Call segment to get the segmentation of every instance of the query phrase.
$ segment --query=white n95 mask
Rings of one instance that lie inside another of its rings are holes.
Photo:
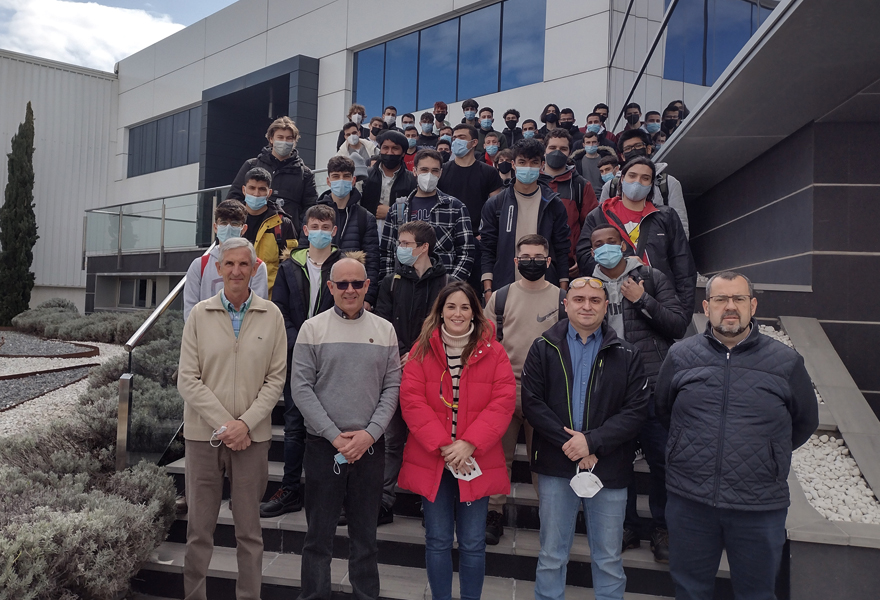
[[[588,471],[578,472],[570,481],[570,486],[577,496],[584,498],[591,498],[597,494],[603,487],[601,480],[597,476],[592,473],[592,468]]]

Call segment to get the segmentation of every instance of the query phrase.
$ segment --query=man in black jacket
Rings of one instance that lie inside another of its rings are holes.
[[[266,135],[269,145],[263,148],[259,156],[245,161],[235,178],[226,198],[244,201],[243,186],[247,183],[246,174],[255,167],[265,168],[272,177],[272,192],[268,202],[273,202],[293,220],[294,231],[298,231],[302,228],[305,211],[317,201],[317,193],[314,174],[304,163],[296,151],[296,146],[299,136],[299,131],[294,122],[288,117],[282,117],[275,120],[270,126]]]
[[[567,565],[578,510],[582,504],[587,521],[593,585],[597,598],[622,600],[626,583],[621,556],[621,542],[628,485],[632,480],[635,439],[647,415],[648,386],[638,349],[618,337],[613,328],[603,322],[608,303],[603,283],[595,278],[579,278],[572,281],[564,304],[568,318],[553,326],[534,342],[526,359],[522,374],[522,403],[524,416],[534,428],[530,467],[538,476],[541,550],[537,564],[535,597],[563,600]],[[568,481],[575,477],[582,478],[581,469],[588,469],[603,483],[601,489],[576,493]]]
[[[375,215],[379,230],[381,230],[390,207],[399,199],[408,196],[416,187],[416,180],[413,174],[407,170],[403,163],[403,155],[408,146],[408,142],[404,134],[394,130],[387,130],[377,136],[377,143],[379,147],[379,155],[377,164],[369,169],[366,180],[363,185],[362,196],[362,206]]]
[[[688,316],[677,299],[674,287],[660,271],[643,265],[636,257],[623,257],[624,244],[619,231],[610,225],[595,228],[591,234],[592,251],[597,264],[593,276],[603,281],[609,298],[609,308],[606,320],[619,336],[639,348],[651,392],[662,362],[674,340],[685,335],[688,323]],[[652,516],[651,549],[657,562],[668,562],[668,536],[665,518],[666,495],[665,480],[665,450],[668,430],[656,420],[652,398],[648,406],[648,417],[640,432],[638,439],[650,469],[649,503]],[[631,485],[628,491],[627,513],[624,530],[623,550],[639,547],[640,542],[637,531],[636,492],[635,486]]]
[[[711,600],[722,551],[726,547],[734,595],[739,598],[772,599],[786,536],[785,523],[790,500],[787,480],[793,450],[805,442],[818,426],[818,405],[812,382],[797,352],[759,332],[754,316],[757,304],[752,284],[743,274],[727,271],[713,276],[707,283],[703,308],[709,320],[705,334],[693,336],[673,346],[660,370],[655,391],[656,417],[670,429],[667,457],[667,517],[670,545],[670,568],[678,600]]]

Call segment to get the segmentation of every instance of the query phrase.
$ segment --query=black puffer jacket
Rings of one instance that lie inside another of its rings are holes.
[[[256,167],[262,167],[272,175],[272,199],[282,205],[282,210],[290,216],[296,232],[301,232],[305,211],[317,202],[317,193],[314,174],[304,163],[295,149],[287,160],[280,161],[272,153],[272,145],[263,148],[260,155],[245,162],[236,176],[226,199],[244,200],[242,189],[246,182],[245,178],[248,171]]]
[[[731,350],[716,339],[709,324],[703,335],[695,335],[674,345],[660,371],[655,392],[655,405],[658,419],[670,429],[666,454],[666,484],[669,491],[691,500],[720,508],[755,511],[785,508],[790,502],[787,480],[793,449],[804,443],[818,426],[818,406],[811,380],[797,352],[759,332],[757,322],[753,319],[749,336]]]
[[[606,487],[615,489],[626,488],[633,479],[634,441],[647,416],[648,388],[638,351],[628,342],[620,340],[612,328],[602,323],[603,340],[594,362],[585,406],[584,433],[590,450],[599,460],[593,471]],[[564,319],[550,328],[531,346],[522,371],[522,412],[534,429],[530,470],[540,474],[571,478],[578,472],[577,464],[566,457],[561,447],[571,438],[562,427],[573,428],[571,392],[573,371],[567,339],[569,320]]]
[[[361,205],[368,210],[371,214],[375,215],[381,199],[382,179],[381,165],[377,164],[368,170],[368,174],[363,184]],[[401,163],[401,167],[395,174],[391,189],[389,206],[393,206],[396,200],[406,197],[417,187],[416,177]]]

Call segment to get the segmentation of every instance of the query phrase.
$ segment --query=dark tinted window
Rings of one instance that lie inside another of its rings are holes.
[[[357,102],[365,106],[367,117],[382,115],[383,106],[384,79],[385,43],[359,52],[355,53],[355,84],[354,95]]]
[[[418,49],[419,33],[415,32],[406,36],[385,43],[385,84],[383,105],[392,105],[396,107],[399,115],[416,110],[416,97],[418,66]]]
[[[173,131],[173,117],[169,116],[158,120],[157,125],[156,152],[156,171],[168,169],[172,167]]]
[[[545,32],[546,0],[509,0],[503,4],[501,56],[501,72],[500,87],[502,91],[543,81],[543,67]]]
[[[446,101],[457,97],[456,91],[458,60],[458,35],[459,19],[454,19],[420,31],[419,80],[418,107],[427,109],[433,107],[434,102],[441,100]]]
[[[201,107],[196,107],[130,129],[128,149],[128,177],[133,177],[175,167],[198,162],[200,152],[201,120]]]
[[[500,26],[501,4],[496,4],[460,17],[458,96],[462,98],[476,97],[498,91],[500,47]]]
[[[201,105],[189,110],[189,136],[187,156],[187,163],[198,163],[200,159],[201,121]]]

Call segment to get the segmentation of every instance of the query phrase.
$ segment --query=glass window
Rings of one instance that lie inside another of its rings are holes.
[[[385,43],[385,74],[384,105],[391,105],[396,107],[399,115],[416,110],[416,94],[418,74],[418,54],[419,34],[416,32]]]
[[[704,55],[704,13],[705,3],[709,0],[679,0],[674,12],[667,26],[667,32],[664,63],[664,78],[679,81],[700,85],[704,85],[703,63]],[[667,9],[671,0],[666,0]]]
[[[187,157],[188,164],[199,163],[201,150],[200,146],[201,136],[201,105],[189,110],[189,135]]]
[[[355,56],[355,74],[354,95],[356,102],[365,106],[367,117],[380,116],[385,105],[383,101],[384,81],[385,43],[359,52]]]
[[[431,109],[437,100],[449,101],[457,97],[456,92],[458,57],[458,35],[459,19],[454,19],[420,31],[419,79],[418,108]]]
[[[503,4],[501,58],[501,72],[500,87],[502,91],[543,81],[543,64],[545,37],[546,0],[509,0]]]
[[[156,148],[156,170],[164,170],[172,167],[172,160],[173,139],[174,135],[173,130],[173,117],[169,116],[158,120],[157,125]]]
[[[458,91],[458,101],[499,91],[499,69],[501,4],[496,4],[460,17]]]
[[[171,163],[171,167],[178,167],[187,164],[188,146],[189,135],[188,131],[189,125],[189,111],[184,111],[173,115],[173,133]]]
[[[140,174],[144,174],[153,172],[157,170],[156,165],[157,122],[153,121],[142,126],[144,132],[143,145],[142,147],[143,155],[141,159],[141,167]]]
[[[128,149],[128,177],[134,177],[170,168],[199,162],[201,131],[201,107],[199,106],[130,129]]]
[[[128,177],[134,177],[141,174],[141,166],[139,163],[143,155],[143,135],[144,131],[142,127],[134,127],[129,132]]]

